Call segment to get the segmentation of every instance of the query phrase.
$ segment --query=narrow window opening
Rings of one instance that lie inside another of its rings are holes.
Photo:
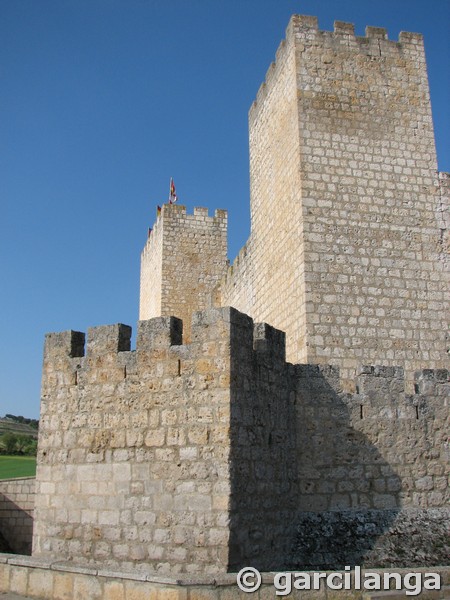
[[[419,408],[416,404],[416,419],[419,419]]]
[[[74,374],[74,385],[77,385],[78,383],[78,371],[76,370]]]
[[[178,360],[178,376],[181,376],[181,360]]]
[[[127,377],[127,368],[128,367],[124,366],[124,379],[128,378]]]
[[[363,419],[363,406],[361,403],[360,408],[360,419]]]
[[[414,384],[414,388],[415,394],[419,394],[419,386],[418,384]]]

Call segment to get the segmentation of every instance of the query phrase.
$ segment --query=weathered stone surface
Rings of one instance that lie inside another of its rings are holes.
[[[70,331],[47,336],[44,358],[34,541],[34,555],[143,573],[219,574],[251,564],[262,570],[277,570],[291,566],[333,568],[344,564],[429,565],[442,561],[446,551],[443,526],[448,518],[448,409],[449,387],[446,329],[447,292],[449,175],[437,173],[422,36],[402,33],[398,42],[390,41],[384,28],[367,27],[366,37],[355,37],[352,25],[337,21],[334,32],[320,32],[315,17],[293,16],[285,38],[250,111],[251,236],[230,269],[226,263],[226,212],[217,210],[214,218],[198,207],[191,216],[179,205],[165,205],[142,253],[140,320],[135,351],[130,351],[131,328],[120,324],[89,329],[85,354],[83,333]],[[87,573],[73,579],[73,597],[100,597],[102,590]],[[110,596],[142,597],[143,586],[134,582],[108,588]],[[183,595],[162,589],[158,596]]]
[[[367,27],[366,38],[355,36],[352,24],[336,22],[334,32],[320,31],[316,20],[309,20],[297,15],[291,18],[285,38],[249,113],[250,138],[251,234],[222,283],[218,303],[230,304],[259,321],[265,321],[287,333],[287,359],[294,362],[339,364],[342,377],[350,387],[359,363],[404,366],[409,392],[415,369],[447,367],[446,315],[448,311],[449,202],[450,176],[444,173],[438,175],[423,40],[419,34],[401,34],[399,42],[388,40],[385,28]]]
[[[153,317],[175,315],[184,321],[184,342],[190,341],[191,316],[194,311],[207,308],[211,304],[210,297],[212,292],[226,272],[227,266],[227,211],[217,209],[213,217],[208,216],[208,209],[195,207],[193,215],[186,215],[186,207],[175,204],[162,206],[162,211],[149,237],[141,256],[140,319],[147,320]]]
[[[274,570],[302,562],[301,544],[311,539],[322,547],[311,560],[330,569],[349,552],[355,564],[377,565],[382,558],[381,539],[393,565],[416,564],[418,547],[422,564],[430,564],[443,557],[443,536],[437,534],[444,518],[438,509],[449,501],[444,454],[449,407],[441,400],[448,397],[448,373],[443,370],[416,372],[415,396],[405,394],[402,368],[361,366],[354,395],[342,391],[339,368],[322,365],[292,365],[285,362],[285,335],[265,324],[258,324],[232,308],[217,308],[193,314],[191,344],[172,345],[175,321],[160,317],[151,322],[141,322],[136,351],[111,353],[110,348],[90,359],[69,358],[65,353],[45,357],[39,446],[34,554],[123,568],[147,565],[159,573],[194,573],[223,572],[252,564],[263,570]],[[327,529],[336,541],[325,553]],[[413,520],[408,509],[421,509]],[[427,543],[431,532],[437,544]],[[404,543],[409,535],[417,544]],[[297,533],[306,529],[310,537]],[[76,368],[77,379],[69,375]],[[339,531],[346,533],[339,543]],[[116,437],[117,428],[125,435]]]
[[[305,513],[299,516],[296,539],[293,546],[291,568],[299,568],[305,570],[344,569],[346,565],[376,565],[387,568],[418,567],[428,564],[446,564],[450,551],[449,533],[450,512],[449,507],[437,510],[409,509],[401,511],[375,510],[337,512]]]

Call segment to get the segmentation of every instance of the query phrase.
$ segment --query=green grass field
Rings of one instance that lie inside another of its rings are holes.
[[[36,472],[36,457],[23,456],[0,456],[0,480],[5,479],[19,477],[35,476]]]

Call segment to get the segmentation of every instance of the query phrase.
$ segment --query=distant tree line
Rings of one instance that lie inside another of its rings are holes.
[[[0,436],[0,454],[7,455],[35,456],[37,452],[37,440],[31,436],[12,432],[7,432]]]
[[[28,425],[33,428],[37,430],[39,425],[39,420],[26,418],[22,416],[18,416],[10,414],[6,414],[4,418],[9,420],[15,422]]]

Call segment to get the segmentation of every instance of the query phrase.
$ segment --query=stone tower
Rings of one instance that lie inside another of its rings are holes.
[[[448,224],[443,210],[449,195],[449,175],[437,173],[423,46],[420,35],[402,33],[399,42],[388,41],[384,29],[368,28],[366,37],[356,38],[351,25],[337,22],[334,32],[319,32],[315,18],[295,16],[250,115],[251,189],[252,228],[249,242],[227,272],[225,211],[216,211],[214,218],[198,207],[190,216],[182,205],[165,205],[142,253],[140,315],[134,351],[130,347],[131,328],[121,324],[90,328],[87,333],[69,331],[47,335],[44,354],[33,551],[37,557],[88,563],[92,566],[163,573],[222,574],[249,565],[268,571],[334,569],[350,565],[409,567],[442,564],[449,554],[446,526],[449,522],[448,454],[449,370],[440,367],[446,361],[444,276]],[[414,389],[405,391],[405,371]],[[342,377],[355,392],[343,389]],[[232,305],[204,309],[211,303]],[[352,372],[362,363],[353,382]]]
[[[365,37],[355,37],[353,25],[336,21],[334,32],[319,31],[316,18],[296,15],[291,19],[285,38],[250,111],[251,236],[222,283],[221,301],[287,332],[287,360],[298,362],[339,364],[344,381],[351,378],[358,363],[402,365],[410,382],[415,369],[443,367],[448,361],[446,305],[448,277],[445,273],[445,224],[444,213],[446,176],[438,174],[423,42],[421,34],[401,33],[398,42],[388,40],[385,28],[367,27]]]
[[[190,336],[191,316],[194,311],[209,307],[211,294],[225,273],[227,266],[227,211],[216,209],[214,217],[209,217],[207,208],[194,208],[194,215],[187,215],[185,205],[167,204],[162,207],[161,212],[143,250],[141,258],[140,305],[139,318],[143,320],[155,317],[175,315],[183,320],[185,341],[189,341]]]

